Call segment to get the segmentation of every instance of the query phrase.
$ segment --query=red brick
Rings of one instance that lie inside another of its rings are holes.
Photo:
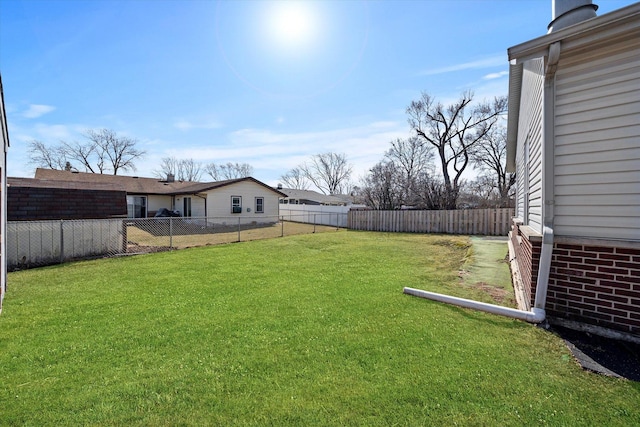
[[[637,306],[631,305],[627,303],[626,304],[620,303],[614,303],[614,308],[625,311],[632,312],[640,313],[640,306]]]
[[[607,307],[611,308],[613,305],[613,303],[609,301],[605,301],[602,299],[585,298],[583,300],[584,303],[589,304],[593,304],[597,306]]]
[[[603,293],[612,294],[614,293],[614,289],[597,285],[585,285],[583,289],[599,293]]]
[[[615,292],[616,295],[624,295],[630,297],[636,298],[640,298],[640,289],[639,291],[633,290],[620,289],[616,289]]]
[[[627,261],[627,262],[631,261],[631,257],[630,255],[618,254],[604,254],[602,253],[598,255],[600,259],[604,259],[620,261]]]
[[[640,249],[625,248],[617,247],[615,251],[616,253],[623,254],[640,255]]]
[[[616,323],[620,323],[633,326],[640,327],[640,320],[631,319],[622,317],[614,317],[615,324]]]
[[[597,253],[581,251],[577,250],[573,250],[571,251],[570,252],[570,256],[574,257],[589,258],[589,259],[593,258],[597,258]]]
[[[627,283],[625,283],[618,281],[613,281],[601,280],[600,279],[599,284],[604,287],[609,287],[619,289],[631,289],[631,285]]]
[[[640,277],[629,276],[625,275],[619,275],[615,277],[617,281],[621,281],[630,283],[634,283],[640,284]]]
[[[623,303],[627,303],[629,302],[629,298],[628,297],[613,295],[602,294],[598,296],[600,299],[605,300]]]
[[[569,268],[573,269],[577,269],[583,271],[596,271],[596,267],[595,265],[576,263],[569,263]]]
[[[604,273],[610,273],[620,275],[626,275],[628,274],[628,270],[621,268],[614,268],[602,266],[598,266],[598,271]]]
[[[584,249],[585,251],[589,251],[601,253],[611,253],[615,252],[613,247],[593,246],[585,246]]]
[[[609,308],[601,306],[599,306],[597,310],[598,313],[604,313],[613,315],[618,316],[622,316],[627,317],[625,312],[626,311],[613,308]]]
[[[566,244],[558,244],[555,246],[559,249],[576,250],[583,250],[583,246],[582,245]]]

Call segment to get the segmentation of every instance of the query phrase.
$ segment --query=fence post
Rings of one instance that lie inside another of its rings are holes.
[[[172,243],[173,233],[172,234],[173,228],[173,222],[172,217],[169,217],[169,227],[170,247],[170,251],[172,251],[173,247]]]
[[[284,218],[282,215],[281,220],[281,237],[285,236],[284,235]]]
[[[313,233],[317,232],[316,231],[316,215],[314,212],[313,217],[314,217],[313,224]]]
[[[64,230],[63,232],[64,227],[63,226],[64,220],[61,219],[60,222],[60,263],[64,263]]]
[[[240,242],[241,240],[241,219],[242,218],[238,217],[238,240],[236,241]]]

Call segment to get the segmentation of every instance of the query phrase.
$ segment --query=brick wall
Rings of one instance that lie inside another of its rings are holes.
[[[561,238],[557,238],[554,245],[546,309],[549,316],[587,323],[620,331],[640,335],[640,247],[622,242],[605,244]]]
[[[528,310],[533,306],[539,266],[540,255],[542,239],[540,235],[532,233],[531,230],[524,229],[519,222],[514,221],[511,234],[511,240],[515,253],[515,260],[517,264],[524,294],[523,297],[528,306],[523,308]]]
[[[554,318],[584,323],[640,336],[640,244],[632,242],[555,237],[545,311],[552,322]],[[521,308],[528,309],[534,304],[536,284],[542,243],[541,236],[515,220],[510,235],[525,299],[531,306]]]
[[[25,187],[11,186],[8,188],[7,213],[8,221],[65,219],[89,219],[123,217],[127,216],[126,191],[98,190],[89,190],[54,188]]]

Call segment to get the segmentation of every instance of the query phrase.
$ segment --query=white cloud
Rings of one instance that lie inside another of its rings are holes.
[[[310,159],[312,155],[327,152],[344,153],[353,167],[352,179],[356,180],[365,175],[370,168],[382,159],[384,153],[389,147],[389,142],[397,138],[406,138],[410,136],[410,131],[404,122],[381,121],[369,123],[359,126],[314,132],[283,133],[266,129],[240,129],[227,135],[227,143],[217,146],[183,147],[179,149],[167,149],[164,156],[175,156],[179,158],[193,158],[205,163],[214,162],[218,163],[233,162],[248,163],[270,176],[255,176],[267,182],[275,182],[280,175]]]
[[[509,74],[509,72],[507,71],[502,71],[495,73],[491,73],[484,76],[483,77],[484,80],[488,80],[500,78]]]
[[[429,76],[430,75],[442,74],[452,72],[473,69],[480,69],[501,66],[505,66],[507,63],[507,57],[503,54],[498,55],[494,55],[473,61],[457,64],[439,68],[426,70],[419,73],[419,75]]]
[[[31,104],[27,110],[23,113],[23,117],[28,118],[37,118],[55,110],[55,107],[47,105],[41,104]]]

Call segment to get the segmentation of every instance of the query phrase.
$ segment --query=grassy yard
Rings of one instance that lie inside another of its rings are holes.
[[[526,323],[403,295],[403,285],[491,301],[487,291],[461,282],[470,240],[464,237],[343,231],[206,247],[124,258],[89,261],[11,273],[0,326],[0,425],[415,425],[592,425],[597,426],[640,425],[640,384],[583,372],[558,337]]]

